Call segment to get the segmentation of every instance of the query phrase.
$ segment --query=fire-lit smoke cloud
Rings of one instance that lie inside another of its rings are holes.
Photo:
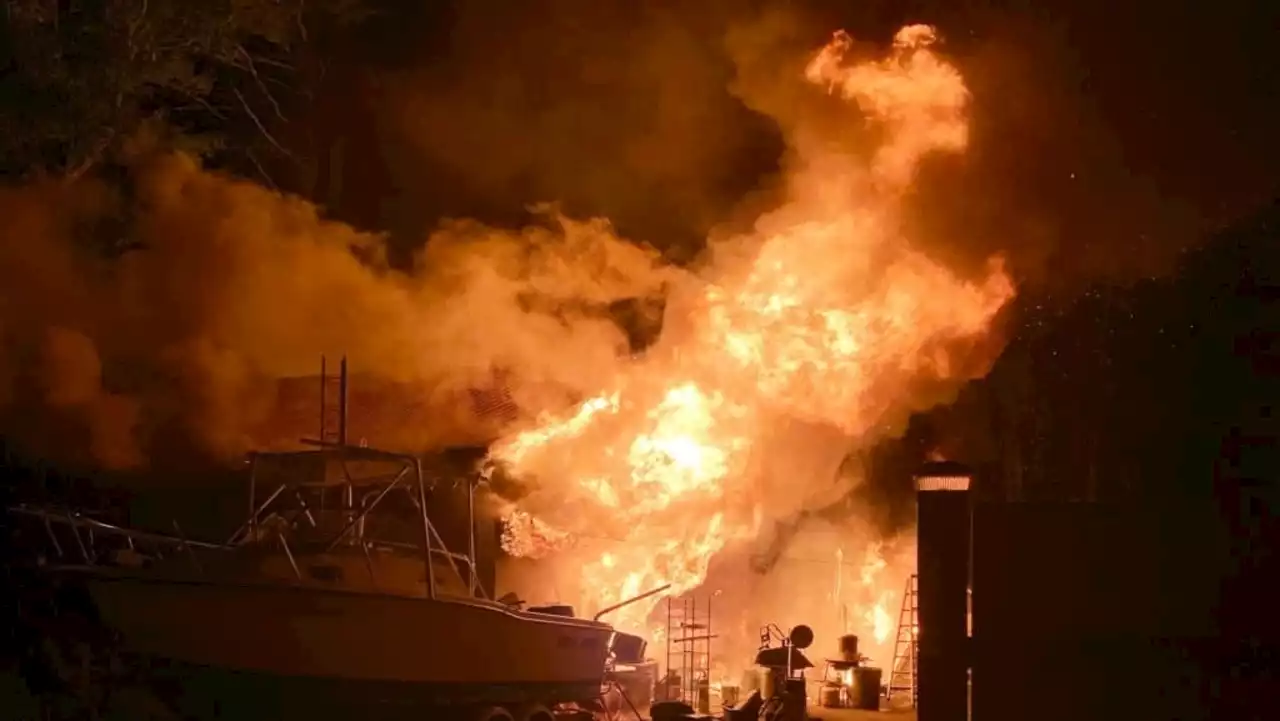
[[[735,542],[756,538],[766,523],[832,503],[861,479],[840,469],[845,454],[896,432],[909,413],[935,403],[978,371],[969,351],[987,337],[993,318],[1014,292],[997,258],[980,278],[961,278],[916,248],[903,234],[902,203],[922,159],[933,153],[964,150],[969,97],[959,73],[936,52],[933,28],[912,25],[899,31],[886,58],[851,57],[849,36],[842,34],[775,85],[744,85],[743,93],[791,93],[816,111],[780,119],[792,147],[782,199],[745,233],[718,239],[697,278],[672,290],[661,340],[646,355],[631,362],[593,398],[564,416],[553,416],[496,446],[494,457],[531,489],[519,508],[580,539],[579,547],[561,555],[573,567],[586,606],[599,607],[666,583],[677,593],[694,588],[705,579],[712,557]],[[540,538],[517,530],[506,538],[511,551],[530,552]],[[639,605],[615,617],[624,626],[639,628],[652,605]]]
[[[627,338],[606,311],[617,300],[658,296],[673,274],[649,251],[618,239],[606,222],[568,220],[550,208],[540,209],[545,221],[515,233],[465,221],[439,228],[410,269],[393,269],[385,259],[382,239],[324,219],[313,204],[205,171],[185,156],[139,157],[131,163],[131,194],[110,192],[105,185],[46,183],[0,192],[0,432],[26,449],[55,459],[130,468],[183,449],[222,459],[257,446],[298,437],[277,438],[271,425],[278,379],[317,373],[321,354],[352,356],[355,371],[436,405],[420,425],[404,424],[397,444],[418,448],[458,440],[484,440],[483,428],[457,408],[464,388],[491,383],[495,370],[507,374],[519,407],[532,412],[608,382],[618,357],[628,353]]]
[[[685,260],[698,250],[706,233],[742,195],[756,188],[759,164],[773,164],[780,146],[768,122],[748,111],[725,90],[733,70],[720,41],[725,25],[748,9],[740,0],[710,0],[698,3],[604,3],[593,0],[462,0],[454,2],[447,42],[420,46],[438,60],[378,78],[381,132],[400,149],[388,162],[396,183],[405,190],[389,212],[396,228],[431,223],[435,214],[465,212],[486,217],[506,214],[532,200],[557,200],[572,214],[603,214],[630,237],[644,237],[670,257]]]

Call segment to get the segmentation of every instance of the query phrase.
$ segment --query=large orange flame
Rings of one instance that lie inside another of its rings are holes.
[[[985,278],[977,282],[963,280],[908,243],[898,230],[901,199],[923,155],[936,151],[960,151],[966,146],[968,93],[958,70],[933,52],[934,30],[924,25],[901,29],[887,59],[856,64],[845,63],[850,38],[842,32],[811,59],[803,78],[850,102],[882,130],[883,140],[867,159],[814,146],[801,151],[802,163],[791,179],[789,201],[757,221],[756,231],[733,242],[734,255],[749,259],[737,264],[715,263],[671,302],[663,337],[654,349],[628,365],[612,386],[563,417],[550,418],[495,445],[492,457],[536,489],[521,507],[581,541],[575,559],[583,605],[598,608],[669,582],[673,595],[694,588],[706,577],[711,557],[733,541],[755,537],[765,516],[781,517],[804,503],[802,486],[815,481],[762,470],[762,454],[786,451],[768,445],[780,423],[803,423],[837,430],[848,449],[874,441],[888,412],[904,407],[909,382],[953,377],[954,344],[983,336],[1015,289],[996,258]],[[865,620],[878,641],[889,635],[892,593],[879,593]],[[653,604],[632,606],[611,619],[621,628],[642,629]],[[530,539],[506,539],[509,553],[534,555]],[[863,580],[873,584],[877,568]]]

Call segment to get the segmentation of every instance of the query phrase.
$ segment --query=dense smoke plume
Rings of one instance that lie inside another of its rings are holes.
[[[485,438],[485,431],[459,404],[459,392],[492,383],[494,370],[514,372],[516,401],[534,411],[601,384],[628,349],[626,336],[606,312],[614,301],[657,296],[674,271],[659,264],[654,253],[617,238],[605,221],[575,221],[543,208],[544,222],[514,233],[467,221],[441,227],[408,271],[388,266],[381,237],[328,221],[309,203],[201,170],[189,157],[144,155],[131,160],[128,194],[94,183],[48,183],[0,192],[0,411],[5,436],[47,457],[119,468],[135,467],[167,451],[193,450],[223,460],[256,445],[282,442],[270,426],[277,379],[316,373],[321,354],[352,356],[357,371],[377,381],[402,384],[437,410],[393,440],[419,447]],[[104,257],[102,240],[127,247],[116,257]]]
[[[515,4],[486,0],[457,2],[447,43],[429,50],[439,61],[378,79],[379,99],[388,112],[378,121],[384,137],[405,149],[389,159],[395,182],[407,190],[389,213],[396,228],[413,230],[443,212],[507,215],[532,199],[555,199],[571,214],[604,215],[630,236],[646,238],[673,259],[688,260],[698,251],[708,229],[723,220],[724,211],[757,186],[758,166],[772,164],[782,146],[770,122],[746,109],[725,91],[734,69],[720,42],[726,25],[744,11],[743,3],[721,0],[692,4],[594,2],[590,0],[536,0]]]
[[[924,19],[908,5],[716,0],[694,4],[604,3],[587,0],[530,0],[515,5],[486,0],[459,0],[445,42],[423,46],[431,62],[377,81],[378,124],[399,197],[389,201],[384,220],[412,242],[442,214],[506,215],[531,200],[559,199],[570,213],[606,216],[629,237],[646,239],[671,258],[688,259],[732,217],[738,232],[776,202],[782,179],[774,174],[796,121],[819,122],[811,111],[824,104],[790,83],[801,49],[821,45],[834,27],[846,27],[866,51],[905,23],[936,20],[946,48],[973,92],[969,146],[964,154],[927,159],[905,201],[913,239],[951,267],[979,274],[988,255],[1001,252],[1021,287],[1048,287],[1063,297],[1100,278],[1123,281],[1163,271],[1215,216],[1215,208],[1198,208],[1165,193],[1154,170],[1137,172],[1129,147],[1148,137],[1118,137],[1111,117],[1082,93],[1114,74],[1114,63],[1082,68],[1081,51],[1059,23],[1046,24],[1037,5],[934,7]],[[1184,139],[1157,153],[1189,162]],[[1185,113],[1178,103],[1164,103],[1165,112]],[[847,137],[858,132],[856,122],[838,131]],[[1198,159],[1210,152],[1196,145]]]

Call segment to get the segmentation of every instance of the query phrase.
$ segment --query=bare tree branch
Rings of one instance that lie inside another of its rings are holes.
[[[338,0],[308,4],[303,0],[237,0],[235,12],[224,3],[191,2],[187,0],[107,0],[95,13],[74,10],[84,3],[61,0],[0,0],[0,21],[6,21],[11,70],[5,86],[15,104],[31,109],[20,117],[0,117],[0,173],[22,175],[45,168],[73,182],[112,156],[119,144],[159,120],[165,142],[184,149],[183,136],[219,139],[218,146],[243,146],[259,133],[275,150],[255,149],[261,159],[277,151],[292,158],[302,150],[290,150],[280,128],[291,121],[293,105],[311,102],[326,73],[325,59],[317,56],[320,33],[341,32],[361,19],[364,0]],[[247,88],[251,81],[265,100]],[[236,120],[243,112],[253,125]]]
[[[221,120],[225,120],[228,116],[209,102],[206,98],[191,92],[185,88],[178,86],[171,86],[173,90],[182,95],[201,107],[215,117]]]
[[[278,186],[259,161],[255,154],[250,150],[246,150],[245,154],[258,171],[263,178],[273,190],[279,190]]]
[[[267,129],[258,116],[252,109],[238,88],[232,87],[232,91],[236,96],[240,102],[242,107],[265,138],[282,153],[291,158],[292,154],[282,145],[273,136]]]
[[[301,39],[305,42],[309,41],[307,29],[303,21],[305,10],[305,0],[299,0],[299,7],[295,17]]]
[[[91,151],[74,167],[69,169],[63,176],[63,183],[72,185],[99,162],[109,147],[114,137],[114,132],[109,132],[106,136],[95,143]]]
[[[296,68],[294,65],[282,61],[267,57],[260,57],[257,58],[256,63],[260,65],[265,65],[278,68],[292,72],[296,72]]]
[[[241,44],[237,50],[244,56],[248,63],[248,68],[257,85],[268,101],[271,105],[277,117],[281,120],[288,122],[282,113],[279,105],[275,98],[267,88],[258,72],[252,56]]]

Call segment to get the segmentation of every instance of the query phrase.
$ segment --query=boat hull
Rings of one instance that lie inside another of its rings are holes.
[[[412,695],[431,702],[493,701],[495,693],[513,700],[580,700],[598,695],[603,676],[611,627],[591,621],[516,611],[496,603],[462,598],[432,599],[263,584],[221,584],[94,574],[84,579],[103,622],[120,633],[126,651],[200,668],[231,672],[245,678],[280,678],[337,691],[357,685],[366,697],[372,684],[395,696]]]

